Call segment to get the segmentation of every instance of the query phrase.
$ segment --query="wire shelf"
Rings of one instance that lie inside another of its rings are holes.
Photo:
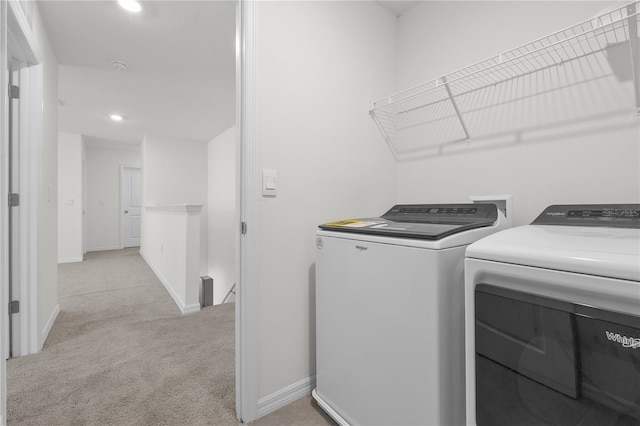
[[[640,55],[638,51],[638,23],[640,19],[640,0],[620,8],[420,85],[374,102],[370,113],[397,158],[431,149],[441,149],[444,145],[497,134],[544,126],[559,122],[568,122],[627,111],[640,112]]]

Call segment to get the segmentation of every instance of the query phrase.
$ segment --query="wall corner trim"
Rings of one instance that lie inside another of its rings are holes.
[[[315,388],[316,376],[312,375],[277,391],[258,400],[258,419],[285,406],[301,398],[311,394],[312,389]]]

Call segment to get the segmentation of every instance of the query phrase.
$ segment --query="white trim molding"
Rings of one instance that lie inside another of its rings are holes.
[[[317,392],[317,387],[312,392],[312,396],[316,401],[318,405],[335,421],[337,422],[339,426],[349,426],[349,423],[341,416],[328,404],[319,396]]]
[[[260,323],[259,316],[259,247],[258,180],[258,150],[256,133],[257,119],[257,85],[256,81],[257,63],[257,17],[258,1],[239,0],[236,4],[237,53],[236,80],[237,172],[237,184],[236,209],[238,216],[238,230],[242,224],[243,232],[238,234],[236,253],[236,274],[238,282],[236,290],[236,409],[238,420],[246,424],[258,418],[260,341],[259,336]]]
[[[33,35],[33,32],[23,12],[18,0],[9,0],[7,8],[8,17],[7,20],[8,35],[9,35],[7,43],[10,45],[9,50],[13,50],[14,54],[19,53],[18,60],[22,62],[27,66],[38,65],[41,61],[41,56],[37,48],[37,44]]]
[[[85,252],[109,251],[114,250],[118,250],[123,249],[123,247],[119,245],[111,245],[113,246],[94,247],[90,248],[86,248]]]
[[[20,209],[14,212],[15,221],[12,225],[15,236],[14,244],[11,250],[15,267],[12,272],[17,285],[12,286],[13,298],[21,301],[21,315],[13,319],[13,356],[21,356],[38,353],[40,332],[38,324],[38,282],[42,279],[38,275],[38,252],[39,244],[38,221],[39,176],[42,132],[43,68],[33,33],[18,1],[10,0],[3,11],[2,30],[2,61],[4,70],[8,69],[7,57],[12,57],[12,68],[17,74],[17,83],[21,88],[21,93],[17,116],[17,139],[15,147],[18,154],[16,162],[17,170],[13,184],[20,192]],[[3,132],[3,156],[9,139],[7,133]],[[2,111],[4,129],[8,113],[5,102]],[[2,178],[3,192],[10,188],[4,186],[8,175]],[[6,406],[4,400],[1,404],[0,412],[4,415]],[[3,73],[2,85],[7,85],[7,74]],[[3,263],[0,267],[2,269],[8,265]],[[5,386],[3,377],[0,386]],[[2,234],[3,240],[9,236]],[[1,393],[0,397],[4,398],[5,393]],[[3,209],[2,214],[9,213]],[[9,259],[3,257],[3,262]],[[12,285],[7,280],[7,286]],[[2,248],[9,250],[8,246]]]
[[[38,203],[39,189],[38,174],[41,168],[40,160],[42,127],[43,66],[41,64],[21,68],[19,80],[23,92],[19,105],[19,171],[18,184],[20,188],[21,206],[17,214],[19,225],[17,257],[19,266],[15,273],[19,274],[19,291],[14,297],[21,301],[23,314],[17,322],[19,326],[19,340],[14,342],[14,356],[21,356],[37,353],[39,349],[38,310],[38,282],[43,278],[38,276],[38,252],[39,242],[38,219],[39,212]]]
[[[201,310],[201,306],[198,304],[192,304],[188,305],[185,305],[183,309],[181,309],[182,314],[186,314],[185,315],[193,313],[198,312]]]
[[[161,212],[174,212],[195,213],[199,213],[204,205],[201,204],[177,204],[173,205],[146,206],[145,207],[146,211]]]
[[[75,257],[73,258],[58,259],[58,264],[75,263],[84,261],[82,257]]]
[[[59,304],[57,304],[51,314],[42,332],[42,340],[39,345],[38,352],[43,349],[42,348],[60,312],[60,308]]]
[[[258,419],[285,406],[301,398],[311,394],[312,389],[315,388],[316,376],[313,375],[290,385],[258,400]]]

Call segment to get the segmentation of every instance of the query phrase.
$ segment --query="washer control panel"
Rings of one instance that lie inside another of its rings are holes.
[[[494,222],[497,218],[497,207],[493,204],[457,204],[439,205],[416,204],[412,205],[397,205],[393,207],[382,216],[382,218],[393,221],[401,222],[428,223],[463,223],[489,219]]]

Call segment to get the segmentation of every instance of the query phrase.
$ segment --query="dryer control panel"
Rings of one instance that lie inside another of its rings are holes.
[[[640,229],[640,204],[602,204],[600,205],[553,205],[546,208],[532,223],[532,225],[547,225],[570,226],[598,227],[633,228]]]

